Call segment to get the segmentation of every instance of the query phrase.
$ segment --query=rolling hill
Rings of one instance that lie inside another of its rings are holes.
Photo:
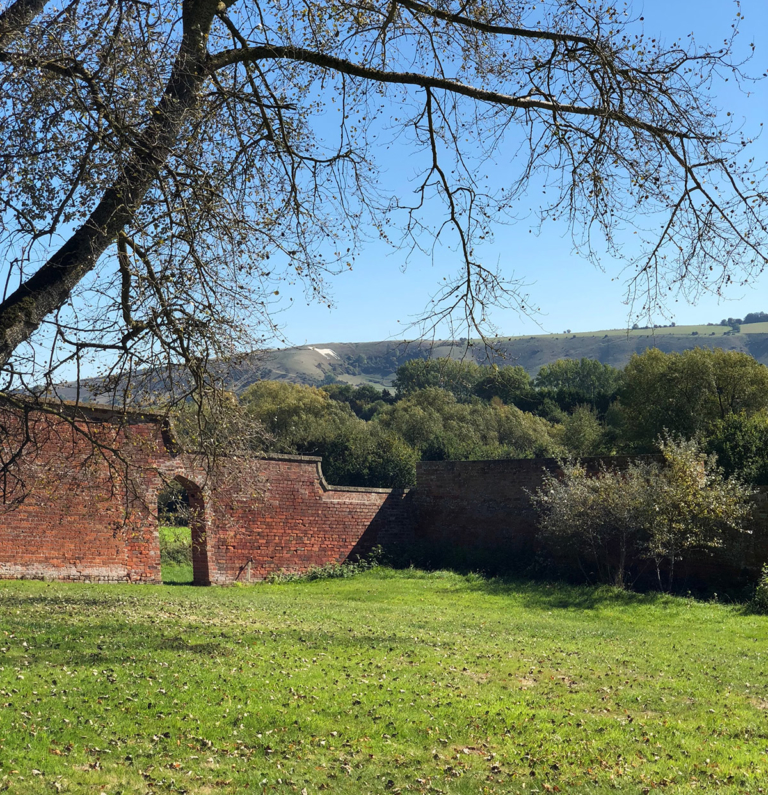
[[[748,353],[768,366],[768,322],[741,325],[740,333],[733,333],[729,327],[708,325],[667,327],[651,329],[609,330],[568,334],[549,334],[518,337],[501,337],[494,340],[495,352],[489,351],[477,340],[467,345],[467,340],[424,342],[408,342],[326,343],[276,350],[246,357],[232,370],[232,386],[238,392],[260,377],[316,385],[332,378],[355,385],[367,383],[381,387],[391,386],[397,366],[410,359],[433,357],[469,358],[479,363],[515,364],[522,366],[533,376],[542,366],[560,358],[590,358],[622,368],[633,353],[639,353],[652,346],[666,352],[677,352],[696,347],[716,347]]]
[[[521,365],[533,376],[544,365],[561,358],[591,358],[616,367],[623,367],[633,353],[640,353],[652,346],[666,352],[679,352],[696,347],[715,347],[747,353],[768,366],[768,322],[743,324],[737,334],[727,326],[709,325],[614,330],[495,338],[493,342],[494,350],[488,350],[480,341],[453,340],[397,342],[387,341],[356,343],[323,343],[279,349],[244,355],[228,367],[229,387],[238,394],[257,380],[266,379],[316,385],[336,380],[356,385],[370,384],[380,388],[391,387],[398,366],[413,358],[443,357],[466,358],[484,364],[488,363]],[[98,381],[91,381],[81,385],[81,398],[94,386],[90,400],[108,404],[110,396],[98,395]],[[56,389],[60,397],[73,400],[76,393],[73,387],[65,385]]]

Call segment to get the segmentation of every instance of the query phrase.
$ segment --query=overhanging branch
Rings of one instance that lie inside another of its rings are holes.
[[[237,48],[220,52],[208,57],[207,66],[212,72],[235,64],[269,60],[287,60],[311,64],[343,74],[381,83],[417,86],[426,89],[441,90],[496,105],[522,109],[542,110],[561,115],[576,115],[600,118],[616,122],[630,128],[639,129],[659,138],[671,137],[693,139],[693,135],[648,123],[613,108],[578,105],[558,102],[548,98],[537,98],[533,96],[514,96],[464,83],[452,79],[412,72],[395,72],[362,65],[345,59],[304,48],[266,44],[245,48]]]

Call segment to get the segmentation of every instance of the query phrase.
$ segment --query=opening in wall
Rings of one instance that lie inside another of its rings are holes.
[[[208,562],[204,497],[198,485],[178,475],[162,489],[158,496],[158,521],[163,583],[171,584],[185,584],[210,585]]]

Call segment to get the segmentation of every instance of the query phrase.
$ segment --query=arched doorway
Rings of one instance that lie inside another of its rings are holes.
[[[158,495],[158,519],[161,537],[161,560],[163,568],[163,581],[167,583],[205,585],[210,585],[204,496],[200,487],[183,476],[178,475],[168,482]]]

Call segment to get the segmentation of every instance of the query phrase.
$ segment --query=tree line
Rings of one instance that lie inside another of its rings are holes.
[[[736,473],[752,484],[768,484],[768,368],[742,352],[697,348],[680,353],[664,353],[655,348],[633,356],[623,370],[589,359],[562,359],[545,366],[533,378],[520,366],[487,366],[447,359],[409,361],[398,369],[392,390],[336,383],[315,387],[275,381],[257,381],[236,400],[240,419],[232,428],[259,427],[259,433],[249,433],[247,445],[266,452],[321,455],[327,480],[338,485],[394,487],[413,485],[418,460],[467,460],[655,453],[663,435],[697,440],[708,453],[715,454],[727,474]]]

